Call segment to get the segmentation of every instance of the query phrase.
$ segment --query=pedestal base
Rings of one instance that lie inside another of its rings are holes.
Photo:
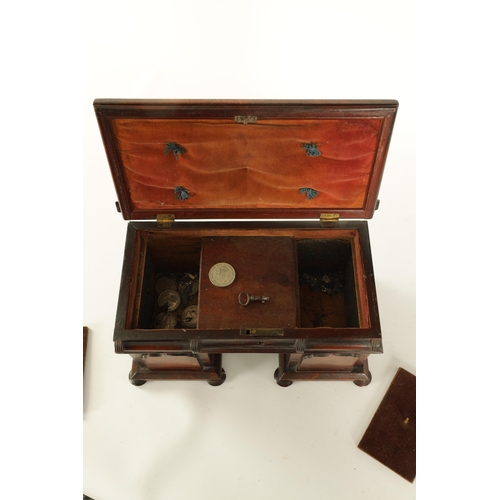
[[[135,359],[132,364],[132,368],[129,374],[129,380],[133,385],[138,386],[144,385],[149,380],[206,380],[210,385],[215,386],[222,385],[226,378],[226,374],[221,365],[222,354],[214,354],[210,357],[213,360],[211,366],[203,366],[199,371],[176,369],[149,369],[140,365]]]
[[[320,371],[312,371],[300,370],[300,363],[291,365],[290,358],[283,354],[279,354],[279,366],[274,373],[274,377],[277,383],[281,387],[289,387],[295,380],[328,380],[353,381],[355,385],[361,387],[369,385],[372,379],[371,373],[368,368],[368,361],[364,358],[360,359],[359,362],[354,365],[350,371],[336,370],[328,371],[324,370]]]

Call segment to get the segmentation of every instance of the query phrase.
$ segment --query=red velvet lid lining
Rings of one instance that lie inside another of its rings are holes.
[[[369,218],[373,213],[397,106],[396,102],[353,104],[350,108],[332,101],[301,104],[308,112],[300,116],[300,103],[279,102],[271,107],[265,107],[263,102],[242,102],[214,101],[197,101],[203,110],[193,115],[192,107],[171,101],[95,101],[95,106],[124,219],[154,219],[158,214],[173,213],[176,218],[208,218],[315,217],[323,212],[338,212],[344,217]],[[258,121],[246,125],[235,121],[234,117],[250,109]],[[217,111],[223,116],[212,118]]]

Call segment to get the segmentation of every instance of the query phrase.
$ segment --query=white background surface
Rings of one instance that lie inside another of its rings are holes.
[[[217,499],[309,499],[352,498],[405,500],[415,498],[415,487],[356,448],[399,365],[415,374],[415,120],[412,13],[407,4],[394,2],[220,2],[122,2],[89,2],[85,60],[84,127],[84,322],[90,330],[84,386],[84,492],[96,500]],[[278,355],[238,354],[222,355],[228,379],[217,389],[204,382],[188,381],[149,382],[137,389],[128,382],[131,358],[113,353],[112,337],[127,225],[113,207],[116,198],[92,106],[93,98],[119,98],[182,98],[399,99],[400,105],[380,195],[381,205],[370,225],[371,238],[385,353],[369,359],[374,382],[362,389],[349,382],[297,382],[285,389],[277,386],[272,376],[278,365]]]
[[[2,491],[10,498],[81,498],[82,489],[96,500],[137,499],[355,498],[401,500],[414,498],[416,488],[355,448],[398,366],[415,369],[415,182],[414,125],[418,117],[418,312],[419,380],[418,482],[420,498],[491,498],[496,490],[497,465],[490,452],[498,448],[496,340],[498,336],[498,274],[496,242],[498,203],[499,76],[496,67],[498,41],[497,17],[487,3],[418,2],[418,59],[413,52],[413,4],[397,1],[361,2],[147,2],[51,2],[6,4],[0,34],[2,53],[2,184],[2,349]],[[286,389],[278,388],[271,377],[277,364],[274,355],[224,356],[228,379],[219,389],[197,382],[157,382],[136,389],[126,380],[131,361],[113,352],[112,335],[126,224],[114,210],[114,192],[92,110],[95,97],[162,98],[397,98],[400,106],[380,195],[382,205],[369,225],[386,353],[369,358],[374,379],[370,387],[358,388],[349,383],[297,383]],[[91,327],[85,377],[81,371],[81,324]]]

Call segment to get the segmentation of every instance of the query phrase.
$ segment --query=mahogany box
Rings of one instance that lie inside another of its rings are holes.
[[[382,340],[367,221],[378,207],[377,199],[398,105],[398,101],[160,100],[95,100],[94,106],[118,199],[116,205],[128,225],[114,336],[115,351],[133,357],[129,381],[138,386],[149,380],[182,379],[206,380],[210,385],[222,385],[226,376],[221,364],[223,353],[277,353],[279,360],[274,379],[283,388],[298,380],[350,380],[361,387],[371,382],[368,355],[382,352]]]

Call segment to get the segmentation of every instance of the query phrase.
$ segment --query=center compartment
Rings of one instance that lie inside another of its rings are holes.
[[[229,237],[203,237],[200,283],[199,312],[199,329],[248,328],[297,328],[297,306],[296,257],[293,238],[278,236],[274,237],[262,236],[234,236]],[[236,271],[235,281],[226,287],[217,287],[209,281],[209,270],[216,264],[221,262],[229,263]],[[241,292],[251,295],[270,297],[267,303],[251,302],[245,307],[239,303],[238,297]]]

